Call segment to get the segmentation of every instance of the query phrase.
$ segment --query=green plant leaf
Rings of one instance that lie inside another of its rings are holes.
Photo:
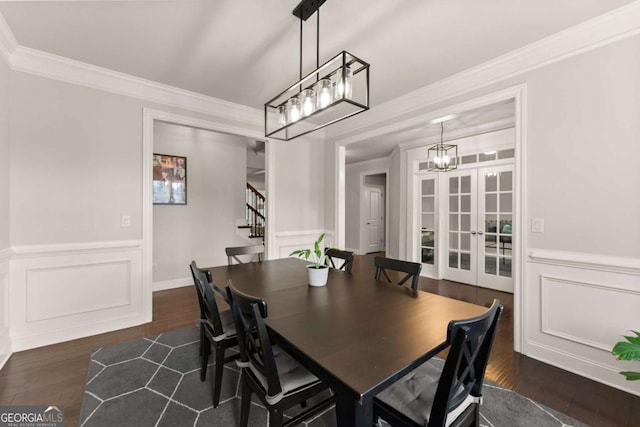
[[[640,372],[626,371],[624,372],[620,372],[620,374],[625,376],[626,380],[631,381],[640,380]]]
[[[625,339],[631,343],[640,345],[640,333],[636,331],[630,331],[637,335],[635,337],[631,336],[624,336]]]
[[[640,344],[631,342],[617,342],[612,349],[612,353],[616,356],[618,360],[640,360]]]

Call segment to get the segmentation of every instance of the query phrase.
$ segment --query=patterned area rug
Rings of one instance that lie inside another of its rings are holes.
[[[208,368],[206,382],[201,382],[199,378],[199,330],[195,326],[161,334],[157,336],[98,349],[92,355],[80,415],[80,426],[92,427],[115,426],[158,426],[234,426],[238,423],[240,406],[239,369],[232,363],[225,366],[220,406],[214,410],[211,403],[212,396],[210,376],[213,372],[212,365]],[[481,408],[481,425],[488,427],[562,427],[566,426],[585,427],[585,425],[514,392],[491,384],[484,384],[484,402]],[[309,427],[335,426],[335,411],[331,408],[314,418],[302,424]],[[267,412],[256,399],[252,405],[249,425],[254,426],[267,426]]]

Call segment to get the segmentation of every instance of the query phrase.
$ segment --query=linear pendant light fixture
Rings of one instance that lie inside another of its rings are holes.
[[[444,121],[440,121],[441,129],[441,135],[440,142],[428,148],[427,169],[429,171],[445,172],[457,169],[458,156],[457,153],[457,145],[443,143],[444,125],[443,126]]]
[[[264,105],[265,125],[265,136],[281,140],[290,140],[322,128],[360,113],[369,109],[369,64],[344,50],[323,64],[319,66],[319,39],[320,17],[319,8],[327,0],[303,0],[293,11],[293,15],[300,19],[300,80],[269,101]],[[316,69],[303,78],[302,72],[302,36],[303,22],[315,13],[317,17],[316,52]]]

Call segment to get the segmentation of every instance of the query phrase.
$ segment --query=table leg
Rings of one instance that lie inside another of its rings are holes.
[[[367,398],[360,401],[358,396],[350,390],[334,390],[336,394],[335,399],[336,407],[337,425],[340,427],[371,427],[373,424],[373,397]]]

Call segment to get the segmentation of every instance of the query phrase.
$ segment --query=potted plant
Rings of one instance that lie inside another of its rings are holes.
[[[626,341],[617,342],[613,348],[612,352],[618,360],[640,360],[640,332],[636,331],[629,331],[634,333],[636,336],[624,336]],[[628,371],[619,372],[624,375],[627,381],[640,380],[640,372]]]
[[[314,286],[322,286],[326,285],[329,270],[328,261],[323,251],[320,246],[324,238],[324,233],[322,233],[314,243],[313,249],[301,249],[291,252],[290,256],[296,256],[311,262],[307,267],[308,275],[309,285]]]

